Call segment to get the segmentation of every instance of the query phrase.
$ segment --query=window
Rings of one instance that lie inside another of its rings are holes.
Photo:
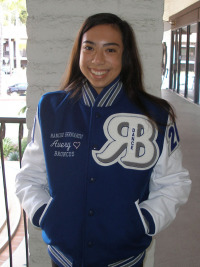
[[[173,60],[172,67],[172,89],[175,91],[179,92],[178,83],[178,69],[179,63],[178,65],[179,53],[179,30],[175,30],[177,31],[173,31],[172,35],[173,49],[173,57],[172,62]]]
[[[189,46],[189,61],[188,78],[188,98],[193,101],[194,101],[195,91],[195,65],[196,51],[197,33],[197,24],[194,24],[190,26]]]
[[[181,43],[180,60],[180,71],[179,90],[181,91],[179,91],[182,96],[184,96],[186,95],[187,83],[186,74],[187,76],[187,40],[188,42],[187,33],[187,27],[185,27],[181,29]]]
[[[172,44],[171,71],[170,84],[171,88],[178,93],[183,96],[194,102],[199,104],[199,97],[200,93],[199,84],[199,57],[200,57],[199,53],[198,34],[198,27],[200,27],[200,23],[195,23],[172,31]]]

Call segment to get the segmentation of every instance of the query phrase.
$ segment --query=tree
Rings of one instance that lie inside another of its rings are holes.
[[[24,24],[26,24],[27,18],[28,15],[26,10],[21,10],[20,14],[19,15],[20,21]]]
[[[24,0],[16,0],[8,1],[8,0],[4,2],[8,2],[8,9],[13,11],[16,10],[19,15],[19,17],[20,21],[24,24],[26,24],[27,15],[26,6],[26,1]]]
[[[6,15],[13,13],[13,14],[16,13],[18,14],[18,17],[23,24],[26,24],[27,16],[26,4],[26,0],[0,0],[0,5],[3,9],[4,13],[4,15],[6,19]],[[14,22],[16,18],[14,16],[13,20]],[[6,20],[5,18],[4,23],[5,23],[5,19]]]

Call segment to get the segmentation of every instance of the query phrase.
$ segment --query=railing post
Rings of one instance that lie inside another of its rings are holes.
[[[5,137],[5,124],[6,123],[2,122],[0,128],[0,142],[1,158],[2,172],[3,182],[4,192],[5,206],[6,210],[7,226],[8,235],[9,251],[10,267],[12,267],[12,249],[11,238],[10,221],[9,214],[8,203],[7,188],[6,184],[5,169],[4,161],[3,144],[3,140]]]
[[[6,217],[7,226],[8,238],[9,258],[10,267],[13,267],[13,260],[12,241],[11,232],[10,219],[8,201],[8,196],[7,191],[5,166],[4,157],[3,141],[5,137],[5,133],[6,129],[5,124],[8,123],[15,123],[19,124],[18,142],[19,148],[19,159],[20,167],[21,169],[22,151],[22,141],[21,143],[23,136],[23,124],[27,122],[25,118],[11,118],[1,117],[0,120],[0,147],[1,163],[3,182],[3,186],[5,203]],[[26,263],[26,267],[29,267],[29,255],[28,240],[27,221],[25,211],[23,211],[24,234],[25,240]]]
[[[23,211],[23,219],[24,225],[25,241],[26,257],[26,266],[29,267],[29,255],[28,242],[28,238],[27,223],[26,214],[24,210]],[[21,169],[22,154],[21,139],[22,141],[23,135],[23,124],[22,121],[19,125],[19,135],[18,139],[19,147],[19,157],[20,167]]]

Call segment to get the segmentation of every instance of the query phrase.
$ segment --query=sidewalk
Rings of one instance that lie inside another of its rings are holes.
[[[10,214],[10,218],[11,232],[15,232],[18,226],[20,221],[21,209],[19,202],[14,192],[15,192],[15,178],[16,174],[19,169],[19,162],[15,161],[5,161],[6,182],[8,195],[8,201]],[[13,267],[24,267],[26,262],[25,253],[25,242],[23,237],[24,233],[23,230],[18,233],[17,233],[12,241],[13,251],[12,250],[13,256]],[[1,217],[7,218],[6,217],[4,205],[3,179],[2,178],[2,171],[1,169],[0,178],[0,193],[1,213]],[[6,261],[4,259],[8,253],[7,251],[3,251],[0,255],[0,266],[3,267],[10,267],[10,262],[8,258]],[[2,245],[7,239],[7,228],[5,225],[5,229],[3,229],[0,233],[0,240],[2,241]],[[17,249],[13,249],[16,248],[17,246]]]
[[[15,251],[13,254],[13,267],[24,267],[26,266],[25,251],[24,246],[25,242],[24,238],[23,240],[19,246]],[[2,267],[10,267],[10,263],[9,259],[2,265],[0,265]]]
[[[200,219],[200,106],[196,105],[177,95],[170,90],[162,90],[162,97],[167,100],[175,107],[177,115],[177,124],[179,132],[183,154],[183,166],[189,170],[192,181],[192,189],[188,203],[181,208],[174,222],[164,231],[159,234],[156,239],[155,267],[200,267],[200,246],[199,242],[200,238],[200,229],[199,225]]]

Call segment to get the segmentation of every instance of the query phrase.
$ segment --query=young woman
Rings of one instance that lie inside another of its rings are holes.
[[[75,41],[71,56],[62,87],[60,91],[45,94],[40,101],[33,129],[32,139],[25,152],[23,159],[23,165],[16,179],[16,192],[32,223],[42,229],[42,237],[48,245],[48,250],[54,266],[93,267],[142,266],[146,250],[150,244],[153,236],[165,228],[173,221],[180,206],[187,201],[189,195],[191,183],[187,170],[182,167],[179,141],[174,112],[168,103],[145,92],[142,79],[142,71],[133,31],[129,24],[115,15],[106,13],[89,16],[83,24]]]

